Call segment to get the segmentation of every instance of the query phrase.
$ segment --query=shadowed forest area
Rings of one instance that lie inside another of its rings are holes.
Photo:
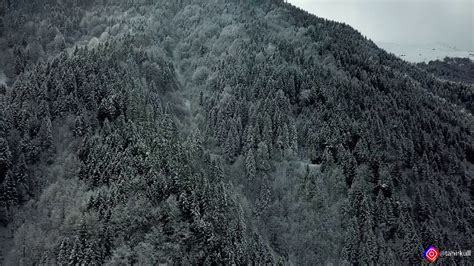
[[[466,80],[429,65],[411,65],[379,48],[348,25],[321,19],[280,0],[154,0],[1,0],[0,11],[0,236],[3,265],[62,264],[207,264],[264,264],[295,265],[334,264],[383,265],[423,263],[423,251],[432,244],[443,250],[466,250],[474,243],[473,227],[474,167],[474,85]],[[470,258],[442,257],[439,261],[446,264],[467,264]]]

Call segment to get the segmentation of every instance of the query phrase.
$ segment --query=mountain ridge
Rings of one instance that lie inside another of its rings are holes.
[[[474,153],[472,137],[472,86],[443,82],[383,51],[348,26],[318,18],[280,1],[179,1],[175,3],[146,1],[64,1],[70,8],[47,1],[42,8],[54,7],[54,16],[39,13],[32,19],[56,26],[46,33],[40,44],[45,60],[30,68],[32,57],[24,58],[30,41],[43,34],[39,29],[21,32],[24,36],[13,36],[14,29],[32,25],[16,20],[15,14],[35,10],[37,4],[18,1],[6,19],[13,57],[10,73],[18,72],[15,83],[1,96],[0,149],[12,155],[0,158],[4,210],[3,217],[15,231],[14,244],[6,257],[6,263],[106,263],[145,264],[168,263],[198,264],[219,263],[225,264],[274,263],[292,264],[335,263],[368,264],[420,263],[424,248],[431,244],[439,245],[441,249],[466,248],[472,241],[472,167]],[[100,41],[92,45],[74,48],[75,36],[84,43],[95,38]],[[57,156],[67,142],[70,156]],[[21,252],[25,238],[29,240],[26,254]],[[442,258],[447,263],[463,263],[454,258]],[[56,54],[57,49],[71,48],[71,52]]]

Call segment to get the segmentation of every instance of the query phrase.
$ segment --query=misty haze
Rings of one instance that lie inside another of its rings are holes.
[[[474,58],[474,2],[470,0],[382,0],[378,1],[368,0],[289,0],[288,2],[304,9],[318,16],[348,24],[375,42],[381,47],[399,56],[404,54],[407,60],[415,62],[428,61],[434,59],[442,59],[446,56],[467,57]]]

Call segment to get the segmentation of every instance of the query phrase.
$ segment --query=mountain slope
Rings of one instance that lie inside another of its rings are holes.
[[[427,63],[423,63],[419,64],[420,67],[426,69],[427,71],[444,79],[453,81],[458,82],[470,83],[470,84],[474,83],[474,62],[468,58],[446,58],[442,61],[438,60]]]
[[[16,82],[2,91],[0,130],[0,175],[2,183],[2,220],[15,230],[14,244],[6,259],[6,263],[102,263],[151,264],[164,263],[205,264],[292,263],[297,264],[332,263],[375,264],[420,263],[424,248],[434,243],[442,250],[467,249],[472,242],[473,148],[472,86],[444,82],[380,49],[348,26],[318,18],[280,1],[100,1],[69,1],[18,1],[7,6],[2,41],[11,57],[5,73]],[[461,262],[459,258],[441,258],[446,262]],[[33,56],[33,42],[40,53]],[[29,14],[35,23],[24,21]],[[42,24],[54,26],[43,31]]]

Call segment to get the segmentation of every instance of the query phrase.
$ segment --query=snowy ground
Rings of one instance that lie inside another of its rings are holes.
[[[3,71],[0,70],[0,85],[3,84],[5,84],[6,86],[7,78]]]
[[[451,47],[448,45],[440,43],[430,44],[402,44],[386,42],[375,42],[379,47],[407,61],[416,63],[421,62],[428,62],[432,60],[442,60],[446,57],[457,57],[464,58],[468,57],[472,60],[474,60],[474,48],[470,51],[464,51],[455,47]]]
[[[305,173],[307,171],[307,167],[309,167],[309,170],[312,171],[319,171],[321,167],[321,164],[313,164],[309,161],[295,161],[299,167],[299,169],[301,173]]]

